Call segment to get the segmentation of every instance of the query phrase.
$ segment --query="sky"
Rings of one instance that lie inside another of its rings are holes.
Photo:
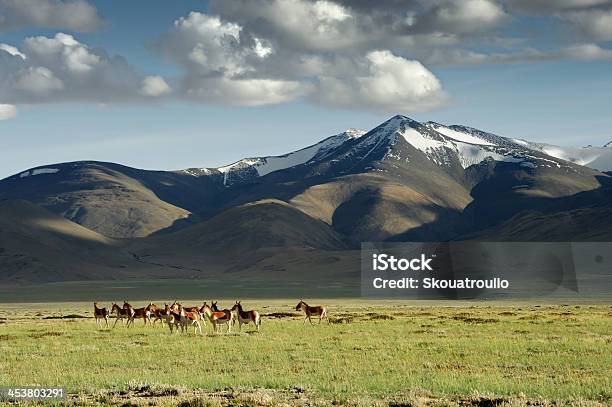
[[[133,0],[128,2],[81,0],[0,0],[0,179],[39,165],[81,160],[109,161],[147,169],[174,169],[221,166],[249,156],[284,154],[350,128],[369,130],[395,114],[450,124],[463,124],[505,136],[564,145],[602,145],[612,139],[612,0],[343,0]]]

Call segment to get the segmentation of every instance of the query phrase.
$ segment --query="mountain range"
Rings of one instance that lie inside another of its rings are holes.
[[[557,146],[497,135],[469,127],[417,121],[398,114],[368,132],[351,129],[303,149],[280,156],[246,158],[219,168],[191,168],[175,171],[142,170],[111,163],[87,161],[53,164],[26,170],[0,181],[0,280],[16,282],[100,279],[190,277],[213,273],[235,273],[269,278],[359,273],[359,244],[368,241],[443,241],[467,239],[517,241],[599,241],[612,239],[612,146],[574,148]]]

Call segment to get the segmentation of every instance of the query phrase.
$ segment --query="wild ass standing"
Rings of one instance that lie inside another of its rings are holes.
[[[134,313],[131,319],[128,323],[134,323],[134,318],[138,317],[143,319],[145,325],[149,322],[150,322],[151,311],[153,304],[151,301],[147,306],[141,308],[133,309]]]
[[[201,320],[203,321],[202,317],[200,313],[200,310],[197,306],[195,311],[188,311],[184,308],[180,306],[180,322],[186,331],[188,325],[194,326],[194,334],[198,332],[202,335],[202,330],[201,325],[199,321]]]
[[[97,327],[100,327],[101,325],[102,320],[104,320],[107,328],[108,328],[108,323],[109,313],[107,309],[105,308],[98,308],[98,306],[97,302],[94,302],[94,315]]]
[[[253,322],[256,328],[256,331],[259,331],[260,326],[261,322],[261,318],[259,312],[255,310],[245,311],[243,309],[240,301],[236,301],[235,305],[232,307],[231,311],[236,317],[238,321],[239,325],[239,333],[241,330],[241,325],[250,323],[248,322]]]
[[[115,303],[114,302],[111,308],[111,314],[115,313],[116,315],[116,319],[114,325],[113,323],[113,328],[115,328],[116,324],[121,320],[123,326],[124,320],[125,319],[130,320],[130,310],[127,308],[121,308]]]
[[[173,332],[173,328],[175,328],[178,333],[179,326],[183,332],[184,328],[181,323],[181,317],[180,313],[175,310],[174,306],[169,306],[168,304],[164,304],[165,306],[164,311],[166,323],[169,328],[171,333]]]
[[[311,316],[316,314],[319,318],[319,324],[323,318],[326,318],[329,324],[329,319],[327,313],[327,308],[323,306],[310,306],[301,299],[300,298],[300,302],[296,305],[295,310],[297,311],[302,310],[306,315],[303,321],[304,325],[307,319],[312,325]]]
[[[218,333],[220,330],[219,326],[223,323],[226,323],[228,327],[227,333],[231,333],[231,327],[234,319],[231,311],[227,309],[222,310],[224,311],[219,311],[216,302],[212,302],[212,307],[207,305],[206,303],[201,307],[200,312],[205,315],[212,325],[214,333]]]

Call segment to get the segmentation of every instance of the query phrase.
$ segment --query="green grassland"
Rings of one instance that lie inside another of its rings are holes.
[[[138,320],[134,328],[96,329],[90,304],[79,303],[49,304],[0,304],[0,387],[17,385],[66,386],[74,404],[121,404],[129,400],[132,404],[191,405],[418,405],[524,405],[531,403],[566,405],[610,405],[612,401],[612,306],[605,304],[540,305],[496,302],[377,302],[329,299],[324,302],[330,308],[331,324],[305,325],[293,309],[296,300],[243,301],[247,308],[257,308],[264,315],[261,332],[255,333],[252,325],[243,326],[242,333],[212,335],[210,323],[204,327],[205,335],[197,337],[192,330],[184,334],[170,334],[166,326],[145,326]],[[184,301],[188,306],[202,301]],[[230,307],[228,299],[219,303]]]

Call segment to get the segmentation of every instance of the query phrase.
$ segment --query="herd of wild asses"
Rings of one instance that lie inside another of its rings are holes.
[[[256,330],[260,331],[261,321],[261,314],[255,310],[244,311],[240,301],[236,301],[231,309],[219,309],[216,301],[208,305],[205,301],[202,306],[186,307],[175,301],[172,305],[164,304],[163,308],[157,306],[151,302],[146,306],[141,308],[135,308],[125,300],[122,308],[116,303],[112,304],[110,311],[106,307],[101,308],[94,301],[94,316],[97,326],[101,327],[103,323],[108,327],[108,321],[111,314],[115,314],[116,319],[113,328],[120,321],[128,327],[134,324],[134,320],[142,318],[145,325],[150,322],[153,326],[158,321],[167,324],[171,333],[180,329],[184,333],[190,326],[194,326],[194,332],[202,334],[201,320],[203,324],[207,320],[211,323],[214,333],[219,333],[221,324],[227,324],[227,333],[231,333],[232,326],[236,321],[240,332],[242,324],[254,323]],[[307,320],[312,324],[311,316],[319,317],[319,324],[324,318],[329,323],[326,306],[310,306],[301,299],[294,309],[305,313],[304,324]]]

